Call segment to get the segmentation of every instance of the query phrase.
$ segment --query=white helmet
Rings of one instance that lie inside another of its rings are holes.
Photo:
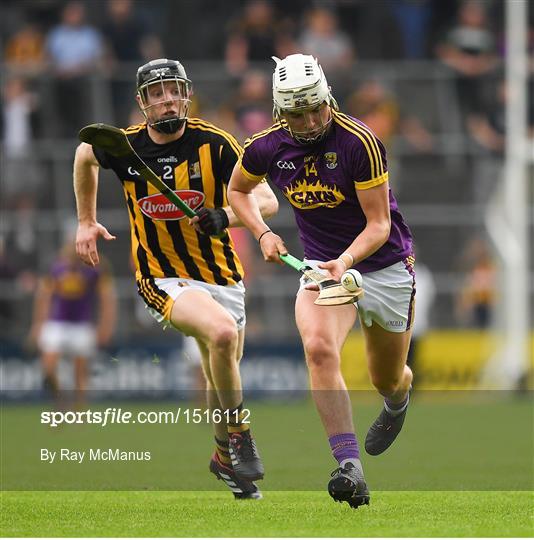
[[[276,120],[281,120],[281,115],[285,112],[297,112],[315,107],[325,102],[330,106],[337,110],[338,106],[332,95],[323,71],[317,60],[312,55],[294,54],[288,56],[282,60],[276,57],[272,57],[276,64],[273,76],[273,115]],[[303,142],[313,142],[305,137],[295,137]],[[327,124],[323,130],[326,132]]]

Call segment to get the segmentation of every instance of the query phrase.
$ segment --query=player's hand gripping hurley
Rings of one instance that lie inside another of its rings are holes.
[[[314,303],[318,305],[329,306],[350,304],[358,301],[363,295],[363,289],[359,288],[354,291],[348,291],[343,285],[320,272],[313,269],[302,261],[289,254],[280,255],[280,259],[287,265],[300,272],[319,287],[319,295]]]

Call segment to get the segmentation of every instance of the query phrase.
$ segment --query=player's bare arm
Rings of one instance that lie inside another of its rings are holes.
[[[360,205],[366,217],[367,222],[363,231],[357,236],[353,242],[338,259],[331,260],[319,265],[323,269],[327,270],[333,279],[339,280],[344,272],[353,265],[365,259],[377,251],[389,238],[391,225],[388,181],[367,190],[358,190],[357,194]]]
[[[82,142],[78,147],[75,154],[73,180],[79,225],[76,236],[76,250],[77,254],[83,262],[91,266],[99,264],[99,257],[97,247],[97,240],[100,235],[106,240],[114,240],[115,236],[111,235],[104,226],[96,221],[96,203],[99,166],[91,145]]]
[[[228,189],[228,198],[233,212],[242,224],[247,227],[258,241],[264,257],[267,262],[274,262],[282,264],[279,255],[288,253],[282,239],[270,230],[263,217],[259,201],[256,196],[256,191],[261,186],[266,186],[270,190],[269,186],[264,182],[255,182],[248,179],[244,176],[240,169],[240,164],[237,162],[232,174]],[[276,206],[278,209],[278,202]]]
[[[253,186],[253,188],[251,192],[257,202],[260,213],[263,219],[268,219],[277,213],[279,206],[277,198],[267,182],[260,182]],[[234,212],[231,206],[224,207],[224,209],[228,215],[230,224],[230,227],[240,226],[244,226],[244,225]]]

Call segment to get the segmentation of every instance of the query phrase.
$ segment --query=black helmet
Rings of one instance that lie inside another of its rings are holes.
[[[137,71],[136,80],[137,92],[141,102],[141,109],[146,118],[149,125],[158,131],[169,134],[174,133],[180,129],[186,120],[192,92],[192,86],[191,82],[187,77],[185,70],[181,63],[175,60],[163,59],[155,59],[139,67]],[[158,82],[169,81],[175,81],[180,91],[180,99],[181,103],[179,115],[171,118],[160,120],[150,123],[146,111],[153,105],[149,105],[147,90],[148,86]]]
[[[136,82],[137,90],[139,90],[141,86],[163,79],[172,79],[179,78],[191,85],[191,81],[187,77],[185,70],[182,64],[176,60],[162,59],[155,59],[139,67],[137,71]]]

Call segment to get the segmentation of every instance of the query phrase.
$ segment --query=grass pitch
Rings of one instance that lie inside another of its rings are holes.
[[[260,485],[265,497],[260,501],[235,501],[225,486],[208,473],[209,458],[214,446],[210,425],[109,426],[105,428],[73,425],[55,429],[40,424],[40,411],[50,407],[45,404],[3,406],[0,411],[0,468],[2,487],[0,521],[1,536],[30,537],[300,537],[534,537],[533,452],[533,412],[531,395],[510,399],[497,395],[433,394],[429,396],[419,395],[413,400],[404,431],[389,451],[376,458],[361,454],[371,494],[371,505],[354,510],[332,501],[326,491],[329,473],[334,467],[320,421],[311,401],[280,402],[250,402],[253,418],[252,426],[268,473]],[[91,447],[151,450],[154,456],[150,462],[125,462],[43,463],[39,457],[39,448],[86,450]],[[381,406],[381,400],[355,396],[356,427],[361,441]],[[127,409],[171,409],[176,403],[125,403]]]
[[[370,506],[352,510],[348,506],[334,503],[325,492],[267,492],[262,501],[234,501],[230,493],[221,492],[10,492],[2,494],[1,530],[3,536],[59,537],[185,537],[217,536],[230,537],[422,537],[463,536],[474,537],[529,537],[534,533],[533,514],[533,497],[531,492],[373,492]]]
[[[64,425],[55,429],[40,423],[40,410],[50,408],[50,404],[6,405],[0,409],[0,476],[2,489],[12,491],[225,491],[225,487],[208,472],[209,459],[214,447],[212,428],[206,423],[199,424],[107,425]],[[506,399],[499,395],[476,396],[433,393],[429,395],[417,395],[410,407],[405,427],[392,448],[379,457],[361,456],[370,491],[531,491],[533,487],[534,421],[531,397]],[[334,466],[324,431],[312,401],[308,399],[291,402],[250,402],[252,427],[267,473],[260,487],[266,491],[323,491]],[[42,448],[57,451],[64,449],[89,453],[89,449],[119,449],[151,452],[151,461],[89,461],[87,457],[82,463],[56,460],[52,465],[41,459]],[[354,412],[359,441],[364,441],[366,431],[381,407],[381,399],[358,394],[354,399]],[[166,402],[123,402],[120,406],[128,410],[173,410],[177,404]],[[106,407],[106,404],[93,403],[92,408]]]

